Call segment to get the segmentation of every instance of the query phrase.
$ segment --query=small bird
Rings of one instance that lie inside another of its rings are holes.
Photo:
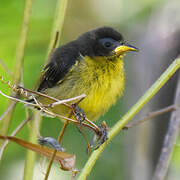
[[[81,35],[76,39],[54,50],[48,63],[43,70],[37,90],[38,91],[61,100],[75,97],[86,93],[86,97],[78,105],[79,108],[83,110],[87,118],[93,121],[97,120],[102,115],[111,107],[122,94],[125,86],[125,75],[123,59],[126,51],[138,51],[137,48],[125,42],[121,34],[117,31],[110,27],[101,27],[87,32]],[[63,105],[59,105],[52,108],[48,107],[52,112],[63,115],[67,117],[71,110]],[[53,101],[38,95],[37,100],[44,105],[53,103]]]

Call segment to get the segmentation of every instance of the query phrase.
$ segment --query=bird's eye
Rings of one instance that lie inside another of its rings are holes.
[[[104,46],[108,48],[113,45],[112,44],[112,43],[108,41],[104,43]]]
[[[100,41],[101,45],[105,48],[109,48],[108,49],[110,48],[110,50],[113,46],[115,42],[115,40],[111,38],[102,38],[104,39],[100,39]]]

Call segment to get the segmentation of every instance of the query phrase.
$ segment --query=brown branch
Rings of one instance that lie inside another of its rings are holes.
[[[180,127],[180,109],[179,107],[176,111],[172,112],[168,128],[164,141],[160,156],[158,161],[154,175],[153,180],[164,180],[166,176],[168,169],[170,163],[171,157],[173,150],[175,144],[179,133]],[[180,73],[176,91],[174,103],[176,104],[180,103]]]
[[[149,120],[158,116],[169,112],[172,111],[176,110],[178,107],[177,105],[171,105],[169,106],[164,108],[153,112],[148,113],[145,117],[141,119],[130,123],[126,125],[123,129],[128,129],[138,125],[147,121],[148,120]]]
[[[81,124],[76,116],[76,113],[72,107],[72,113],[73,113],[75,118],[78,123],[79,121],[79,126],[77,123],[77,127],[80,132],[84,138],[87,144],[88,148],[89,155],[90,155],[92,151],[91,152],[91,147],[89,143],[88,139],[84,132],[82,130],[82,121]],[[97,135],[100,130],[98,126],[97,127],[96,125],[86,118],[84,119],[88,122],[89,121],[93,124],[96,126],[94,126],[92,125],[92,127],[96,128],[96,132],[95,132]],[[76,105],[81,102],[84,98],[83,98],[79,100]]]
[[[10,136],[15,136],[26,124],[30,119],[31,121],[32,116],[28,116],[30,117],[27,117],[24,121],[20,123],[16,129],[12,132]],[[0,160],[1,160],[5,147],[8,145],[9,141],[8,139],[4,141],[0,149]]]
[[[94,123],[88,119],[86,118],[85,120],[92,126],[96,129],[96,134],[99,134],[101,131],[99,127]]]
[[[54,113],[48,110],[40,104],[39,105],[39,101],[38,103],[37,101],[34,97],[35,102],[37,102],[37,104],[30,103],[26,101],[21,100],[17,98],[9,96],[5,94],[1,91],[0,90],[0,94],[7,98],[12,100],[15,101],[20,102],[24,104],[25,104],[39,108],[44,112],[51,116],[56,117],[67,120],[71,122],[76,124],[80,124],[81,123],[76,120],[71,119],[61,115],[57,114]],[[83,126],[87,127],[91,129],[96,133],[98,134],[99,132],[99,128],[98,125],[96,129],[96,124],[94,127],[89,125],[90,124],[87,124],[83,122],[82,121],[82,126]],[[53,97],[48,96],[48,97],[53,98]],[[92,124],[94,124],[93,122]]]
[[[18,88],[23,90],[23,91],[36,95],[44,97],[50,100],[54,101],[56,102],[43,106],[44,107],[50,107],[54,105],[54,103],[56,103],[61,102],[58,104],[61,104],[70,108],[71,108],[71,106],[62,101],[51,96],[49,96],[40,92],[31,90],[29,89],[27,89],[23,87],[19,86]],[[70,99],[69,101],[68,99],[64,101],[69,102],[73,100]],[[79,96],[77,99],[81,98],[83,98]],[[84,96],[83,94],[82,96]]]
[[[34,98],[34,102],[35,100],[36,104],[31,103],[9,96],[6,95],[0,91],[1,94],[6,97],[12,100],[16,101],[29,105],[33,106],[38,107],[44,112],[52,116],[57,116],[56,114],[53,113],[46,109],[46,108],[51,107],[53,107],[61,104],[71,109],[72,110],[74,115],[75,115],[75,113],[72,106],[66,103],[69,102],[77,100],[78,101],[73,104],[79,104],[86,96],[87,95],[83,94],[79,96],[63,100],[60,100],[55,98],[51,96],[49,96],[40,92],[39,92],[24,88],[24,87],[13,85],[8,81],[7,82],[3,80],[3,77],[0,77],[1,82],[8,85],[12,90],[19,93],[27,98],[28,97]],[[38,102],[32,94],[44,97],[53,101],[55,101],[56,102],[47,105],[43,105]],[[96,133],[99,134],[100,132],[100,128],[91,121],[86,118],[85,120],[93,127],[94,127]],[[58,117],[62,118],[63,119],[70,120],[70,119],[60,115],[58,115]]]
[[[44,106],[47,107],[54,107],[58,105],[73,101],[78,100],[80,100],[76,103],[78,103],[86,97],[85,93],[84,95],[83,93],[82,95],[67,99],[62,100],[58,100],[57,102]]]
[[[84,138],[87,145],[88,155],[90,156],[92,152],[91,147],[91,146],[86,135],[83,131],[81,125],[77,128],[81,128],[79,130],[80,132]]]
[[[49,176],[53,161],[54,161],[56,154],[57,150],[54,150],[53,154],[50,160],[47,171],[46,170],[46,174],[44,180],[47,180]],[[70,122],[66,121],[65,122],[61,131],[60,132],[59,136],[57,141],[58,141],[59,144],[61,141],[65,131],[69,123]]]
[[[30,105],[35,107],[39,107],[39,105],[27,102],[28,101],[24,101],[15,97],[9,96],[5,94],[1,91],[0,90],[0,94],[5,97],[9,99],[14,101],[24,103],[22,104]]]

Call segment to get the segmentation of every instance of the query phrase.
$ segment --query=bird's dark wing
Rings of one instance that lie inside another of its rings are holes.
[[[57,84],[66,74],[72,66],[76,61],[78,59],[79,53],[77,46],[72,42],[66,45],[56,49],[52,54],[50,61],[45,67],[41,77],[39,86],[37,90],[38,91],[40,92],[48,88],[51,88]]]

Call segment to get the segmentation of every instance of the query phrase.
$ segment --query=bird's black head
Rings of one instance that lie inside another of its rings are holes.
[[[84,56],[88,56],[92,57],[97,56],[103,56],[107,57],[116,56],[122,55],[124,52],[129,51],[135,51],[138,49],[124,42],[124,40],[121,34],[112,28],[110,27],[100,27],[102,28],[95,29],[87,32],[81,35],[76,41],[78,44],[80,53]]]

